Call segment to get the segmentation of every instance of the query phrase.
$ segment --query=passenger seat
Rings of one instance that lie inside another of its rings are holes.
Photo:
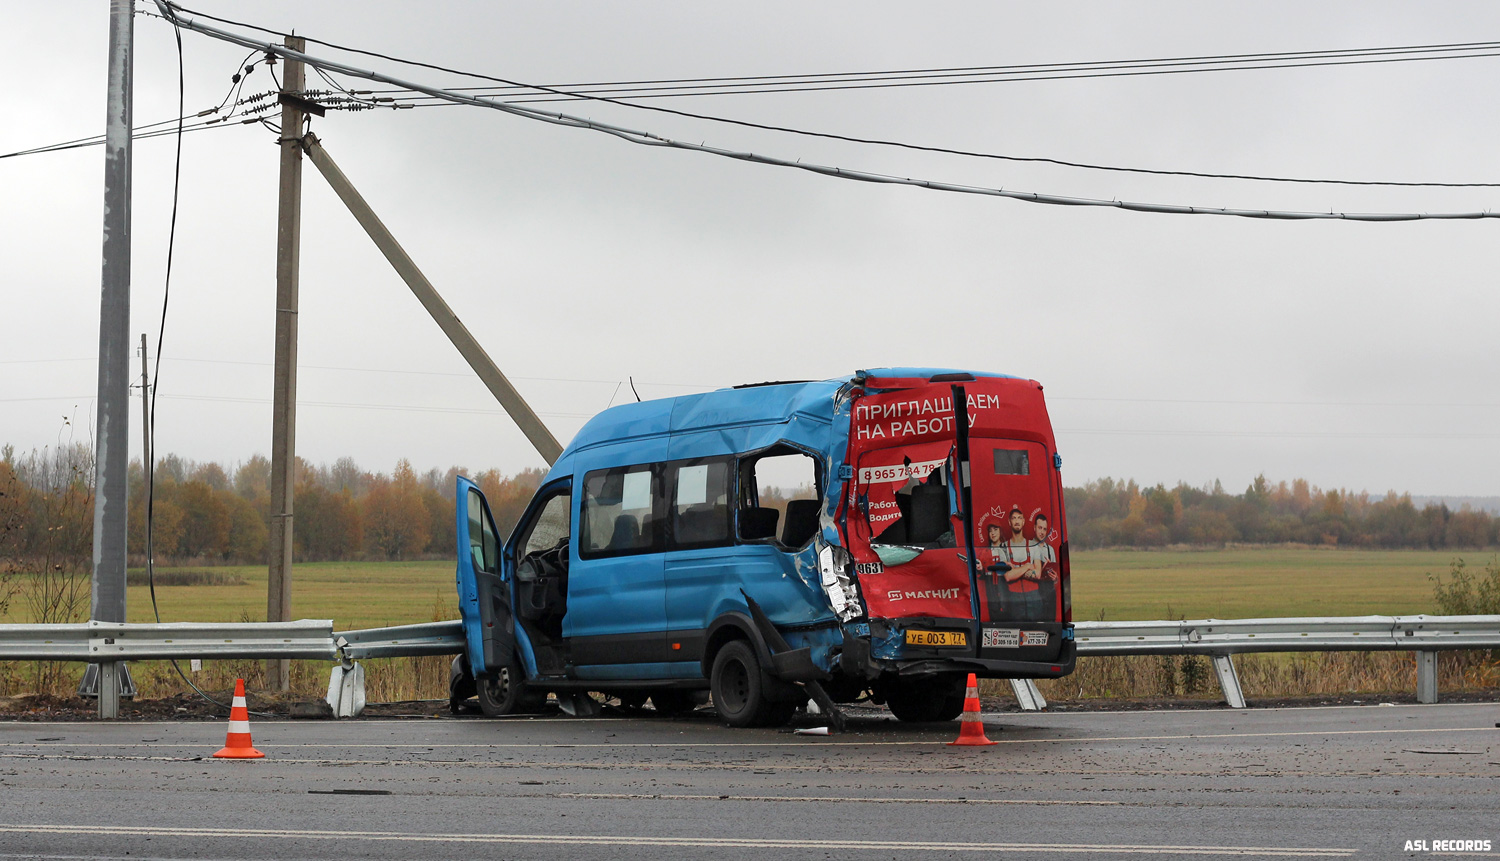
[[[820,505],[819,500],[792,500],[787,503],[785,522],[783,526],[781,543],[791,548],[800,548],[812,539],[818,528],[818,516]]]

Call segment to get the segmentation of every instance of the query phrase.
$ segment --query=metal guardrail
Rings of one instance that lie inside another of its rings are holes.
[[[1389,650],[1426,651],[1485,648],[1500,648],[1500,616],[1414,616],[1327,617],[1129,622],[1076,622],[1075,634],[1079,655],[1177,654],[1224,654],[1302,651],[1366,651]]]
[[[459,654],[467,649],[461,620],[453,620],[334,633],[333,637],[344,657],[350,660],[360,660],[372,658]]]
[[[124,661],[202,658],[270,658],[335,660],[338,655],[330,620],[302,620],[291,622],[263,623],[123,623],[32,624],[0,625],[0,660],[42,660],[105,663]]]
[[[1227,703],[1238,709],[1246,706],[1232,658],[1233,654],[1308,651],[1415,651],[1418,672],[1417,701],[1427,703],[1437,702],[1436,652],[1444,650],[1500,648],[1500,615],[1472,616],[1416,616],[1329,617],[1131,622],[1079,622],[1074,625],[1079,656],[1158,654],[1194,654],[1210,656]]]
[[[334,633],[329,620],[304,620],[284,623],[212,623],[0,625],[0,660],[48,660],[98,663],[177,658],[291,658],[341,661],[330,687],[330,699],[343,678],[354,679],[351,662],[374,658],[458,654],[467,648],[461,622],[453,620]],[[1437,702],[1436,652],[1444,650],[1500,648],[1500,616],[1433,616],[1429,615],[1215,620],[1076,622],[1075,637],[1079,656],[1199,654],[1210,657],[1229,706],[1246,707],[1232,659],[1234,654],[1307,651],[1409,651],[1416,652],[1419,702]],[[1024,709],[1045,708],[1045,700],[1029,679],[1011,682]],[[344,694],[362,700],[362,690]]]

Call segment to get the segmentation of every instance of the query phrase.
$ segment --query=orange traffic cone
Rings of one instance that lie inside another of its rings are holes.
[[[253,747],[249,728],[247,707],[243,679],[237,679],[234,697],[232,703],[230,719],[225,746],[212,756],[216,758],[227,758],[248,759],[263,758],[264,754]]]
[[[959,737],[947,745],[954,746],[985,746],[998,744],[986,737],[980,713],[980,704],[978,696],[976,674],[970,673],[967,680],[967,687],[963,714],[960,716],[961,726]]]

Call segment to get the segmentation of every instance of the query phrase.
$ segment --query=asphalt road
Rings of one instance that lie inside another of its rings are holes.
[[[875,711],[863,712],[844,735],[817,737],[772,730],[727,730],[706,711],[688,719],[544,718],[251,722],[255,742],[267,759],[250,762],[213,760],[226,728],[214,723],[0,723],[0,859],[17,858],[540,858],[870,859],[1187,857],[1408,858],[1406,840],[1485,839],[1500,853],[1500,707],[1493,704],[986,715],[986,730],[998,746],[950,748],[957,725],[906,727]]]

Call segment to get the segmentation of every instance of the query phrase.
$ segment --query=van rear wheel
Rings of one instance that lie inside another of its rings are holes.
[[[962,713],[966,690],[964,677],[936,677],[931,679],[906,681],[889,687],[885,693],[889,709],[902,722],[936,722],[953,720]]]
[[[796,708],[796,702],[787,703],[777,702],[768,699],[759,661],[749,643],[743,640],[734,640],[723,647],[715,657],[710,678],[713,702],[720,717],[727,725],[738,727],[764,726],[784,724]]]

